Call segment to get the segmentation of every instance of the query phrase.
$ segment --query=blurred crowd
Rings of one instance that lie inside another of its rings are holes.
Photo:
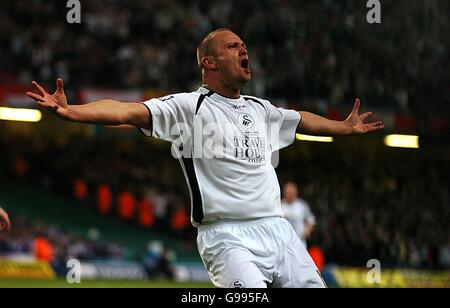
[[[289,158],[282,156],[278,173],[281,180],[292,180],[299,183],[302,197],[309,202],[318,222],[310,243],[319,245],[323,250],[328,262],[362,266],[370,259],[379,259],[384,267],[437,268],[450,268],[450,189],[448,184],[449,150],[444,148],[438,149],[432,147],[415,151],[400,149],[378,148],[373,145],[363,145],[357,142],[349,145],[327,145],[328,150],[316,151],[299,146],[285,155],[296,155]]]
[[[6,135],[5,142],[0,148],[8,148],[8,152],[0,153],[0,159],[5,167],[0,172],[6,178],[12,175],[22,180],[37,184],[42,188],[62,195],[73,201],[88,205],[104,216],[115,217],[143,228],[170,231],[175,237],[188,242],[192,240],[192,232],[190,221],[190,209],[187,205],[189,196],[184,177],[177,163],[169,153],[166,145],[149,146],[141,134],[136,134],[137,139],[88,138],[84,137],[67,138],[62,144],[51,142],[42,137],[37,136],[25,143],[22,139]]]
[[[35,222],[19,215],[15,215],[15,211],[11,212],[13,220],[12,223],[14,227],[9,233],[4,232],[0,233],[0,258],[5,257],[20,259],[32,259],[44,262],[48,262],[55,270],[57,274],[65,275],[67,271],[67,264],[68,260],[75,259],[81,262],[104,261],[140,261],[147,273],[149,277],[174,279],[173,263],[176,258],[172,251],[165,248],[164,244],[158,241],[150,241],[145,254],[138,256],[131,255],[126,247],[113,242],[101,241],[98,240],[99,232],[95,229],[91,229],[85,234],[76,234],[72,231],[66,230],[53,224],[47,224],[40,222]]]
[[[254,79],[245,92],[259,96],[284,99],[294,104],[318,108],[347,104],[357,95],[370,105],[425,117],[427,112],[445,111],[450,101],[448,86],[450,1],[383,1],[381,8],[382,24],[368,24],[366,1],[354,0],[333,1],[255,0],[244,1],[228,0],[160,0],[152,1],[130,0],[108,0],[82,1],[81,24],[68,24],[66,2],[37,0],[25,1],[7,0],[0,2],[0,83],[19,82],[27,85],[34,79],[53,84],[57,76],[63,77],[72,90],[88,87],[103,87],[119,89],[140,87],[160,89],[171,92],[190,91],[198,86],[200,77],[196,62],[196,48],[204,35],[217,27],[228,27],[240,34],[249,47]]]
[[[282,152],[277,172],[281,183],[291,180],[299,184],[302,197],[308,201],[317,219],[317,225],[309,244],[322,248],[327,263],[362,266],[370,259],[382,260],[383,266],[419,268],[448,268],[450,264],[449,210],[450,196],[448,181],[448,150],[423,149],[416,151],[381,148],[368,144],[364,145],[354,142],[346,145],[333,144],[323,147],[304,144],[294,146]],[[139,138],[114,139],[102,138],[71,138],[62,144],[46,141],[37,135],[26,142],[14,137],[2,139],[2,147],[11,150],[0,152],[1,171],[0,176],[5,179],[12,177],[38,185],[42,189],[65,196],[73,202],[84,202],[106,217],[126,220],[134,225],[166,234],[195,249],[195,230],[189,223],[190,207],[189,196],[185,181],[177,160],[171,157],[169,146]],[[101,207],[100,186],[108,187],[108,207]],[[147,211],[142,210],[142,204],[147,204]],[[128,197],[122,197],[125,191]],[[123,208],[122,202],[128,205]]]
[[[45,261],[49,262],[56,267],[60,266],[64,267],[68,259],[77,259],[81,261],[99,259],[120,260],[125,258],[125,248],[113,243],[101,244],[96,240],[95,231],[91,232],[89,237],[78,235],[50,224],[51,225],[40,222],[33,222],[22,216],[12,215],[14,227],[10,233],[0,232],[0,256],[16,255],[31,256],[41,261]]]
[[[133,226],[159,231],[159,234],[168,234],[190,249],[194,249],[194,232],[190,224],[187,188],[176,162],[163,153],[157,158],[158,147],[146,148],[152,152],[138,151],[134,142],[105,139],[84,139],[70,138],[62,144],[55,142],[49,142],[39,135],[25,142],[23,138],[12,134],[2,136],[0,144],[0,183],[15,180],[18,184],[25,183],[33,185],[44,191],[64,197],[72,204],[88,206],[103,217],[128,221]],[[49,224],[34,221],[17,215],[13,205],[10,209],[13,225],[11,233],[0,232],[0,256],[17,255],[32,256],[39,260],[50,262],[55,269],[65,271],[67,260],[75,258],[81,261],[98,260],[127,260],[140,261],[150,277],[162,277],[173,279],[174,274],[172,266],[176,256],[161,242],[149,235],[148,242],[149,246],[140,248],[146,250],[142,255],[128,247],[104,240],[98,241],[99,231],[95,229],[85,230],[80,234],[75,234],[60,227],[61,221],[55,221]],[[173,176],[180,172],[179,179]]]

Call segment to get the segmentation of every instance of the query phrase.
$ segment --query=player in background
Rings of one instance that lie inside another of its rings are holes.
[[[11,224],[10,221],[8,214],[0,207],[0,231],[4,230],[9,231],[10,229]]]
[[[310,237],[316,224],[316,219],[306,201],[298,197],[298,187],[296,183],[292,182],[286,182],[283,188],[283,193],[284,197],[282,201],[282,205],[283,215],[289,222],[292,226],[299,237],[307,249],[307,241]]]
[[[360,103],[358,98],[350,115],[343,121],[333,121],[311,113],[277,108],[265,100],[241,94],[241,90],[251,79],[251,66],[246,46],[239,36],[227,29],[219,29],[207,35],[197,49],[198,64],[202,72],[202,85],[196,92],[180,93],[144,102],[131,102],[125,103],[107,99],[83,105],[69,105],[63,89],[63,80],[58,78],[56,93],[50,94],[34,81],[38,93],[27,92],[27,95],[35,99],[39,105],[48,109],[62,119],[76,122],[111,125],[129,124],[137,127],[146,135],[171,142],[183,154],[180,161],[191,195],[191,221],[198,230],[197,243],[200,255],[214,285],[218,287],[243,287],[254,288],[277,287],[322,287],[326,286],[316,266],[290,224],[282,217],[280,188],[274,167],[271,162],[273,153],[293,143],[296,131],[311,134],[341,135],[364,134],[382,129],[384,125],[380,121],[364,123],[371,113],[359,114]],[[209,134],[203,130],[197,135],[196,130],[199,126],[205,128],[214,123],[216,131],[227,132],[223,136],[223,147],[214,147],[210,144],[195,142]],[[180,141],[177,131],[186,133]],[[205,154],[199,157],[197,152]]]

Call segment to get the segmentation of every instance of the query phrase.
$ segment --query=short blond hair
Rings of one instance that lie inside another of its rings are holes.
[[[231,33],[231,30],[227,28],[219,28],[207,34],[200,44],[197,49],[197,59],[198,65],[200,69],[203,69],[202,60],[204,57],[209,56],[214,56],[216,51],[215,49],[215,45],[213,37],[216,34],[220,32],[230,31]]]

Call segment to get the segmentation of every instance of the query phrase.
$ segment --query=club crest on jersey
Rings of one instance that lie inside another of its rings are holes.
[[[244,113],[244,114],[239,115],[238,120],[240,126],[245,130],[250,130],[254,128],[255,124],[255,122],[253,118],[248,114]]]

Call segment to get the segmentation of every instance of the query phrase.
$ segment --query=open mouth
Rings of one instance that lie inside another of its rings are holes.
[[[244,59],[243,61],[242,59],[241,66],[241,67],[245,69],[249,69],[249,61],[248,59]]]

